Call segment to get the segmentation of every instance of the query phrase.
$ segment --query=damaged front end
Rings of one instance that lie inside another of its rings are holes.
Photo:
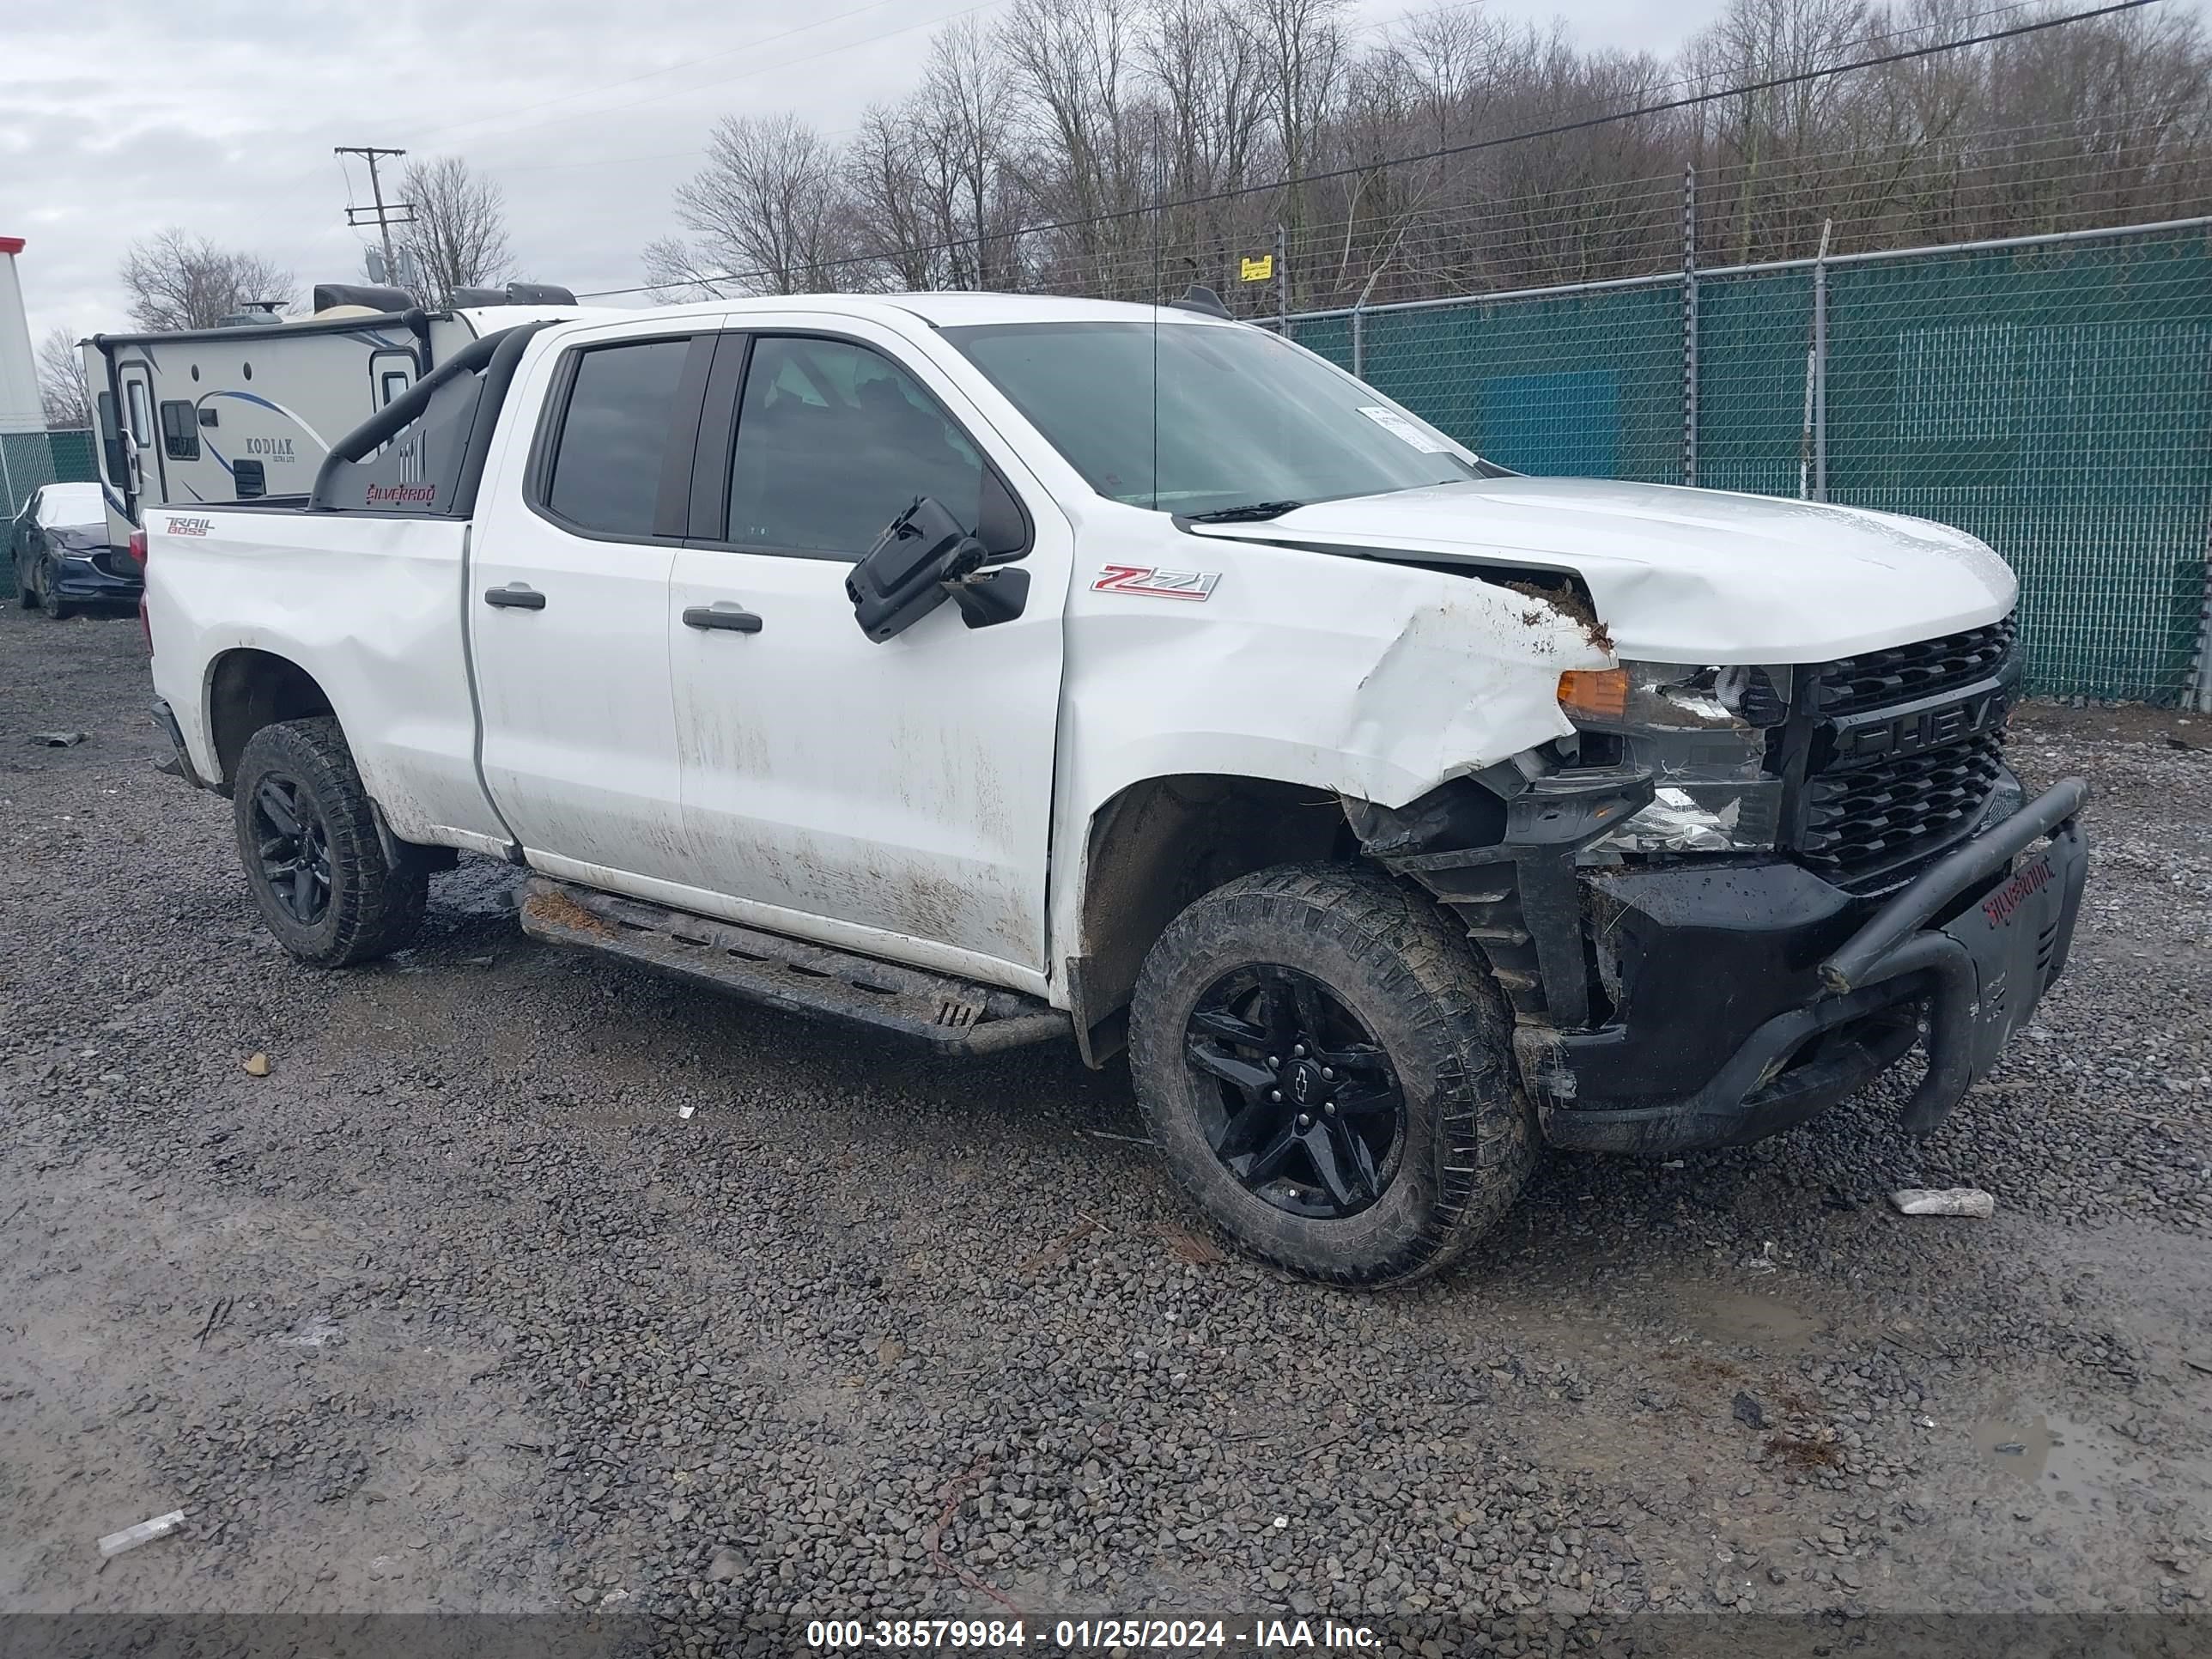
[[[1548,1140],[1563,1146],[1653,1155],[1752,1141],[1808,1120],[1895,1063],[1927,1030],[1932,1064],[1905,1121],[1924,1133],[1988,1067],[2062,968],[2087,866],[2075,782],[2029,804],[2001,758],[2003,718],[2017,681],[2009,623],[1869,657],[1812,666],[1692,666],[1635,662],[1561,676],[1559,700],[1576,731],[1393,810],[1348,803],[1350,821],[1367,854],[1425,886],[1462,920],[1513,1006],[1517,1066]]]

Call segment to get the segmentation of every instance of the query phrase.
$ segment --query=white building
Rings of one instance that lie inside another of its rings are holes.
[[[45,425],[36,367],[16,266],[16,257],[26,245],[22,238],[0,234],[0,434],[42,431]]]

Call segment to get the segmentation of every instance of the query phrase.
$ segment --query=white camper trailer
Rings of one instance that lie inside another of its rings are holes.
[[[266,304],[233,316],[214,329],[167,333],[94,336],[81,348],[95,398],[110,541],[125,546],[147,508],[256,501],[305,501],[331,445],[399,397],[446,358],[483,334],[528,320],[578,315],[573,295],[550,284],[514,283],[502,289],[461,289],[452,310],[427,312],[404,289],[354,285],[318,285],[311,315],[284,319]]]

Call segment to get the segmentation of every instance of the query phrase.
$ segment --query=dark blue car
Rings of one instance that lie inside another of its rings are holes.
[[[94,483],[66,483],[45,485],[32,492],[11,526],[9,540],[17,597],[24,608],[40,608],[50,618],[64,619],[82,605],[98,603],[135,604],[143,590],[143,573],[126,550],[110,546],[100,487]]]

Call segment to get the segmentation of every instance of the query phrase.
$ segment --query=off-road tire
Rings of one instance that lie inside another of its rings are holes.
[[[1510,1065],[1510,1018],[1498,990],[1471,944],[1431,899],[1371,869],[1322,865],[1277,866],[1231,882],[1197,899],[1170,924],[1146,957],[1132,1004],[1130,1061],[1139,1104],[1172,1176],[1222,1231],[1253,1254],[1307,1277],[1346,1285],[1376,1286],[1421,1278],[1449,1265],[1498,1222],[1517,1197],[1535,1164],[1540,1138]],[[1291,1213],[1249,1191],[1217,1158],[1202,1126],[1200,1088],[1212,1085],[1185,1062],[1188,1020],[1208,988],[1240,968],[1263,963],[1292,969],[1319,983],[1364,1025],[1387,1054],[1405,1097],[1404,1143],[1395,1176],[1370,1206],[1349,1215],[1318,1219]]]
[[[58,622],[70,619],[76,611],[74,605],[58,597],[55,590],[55,577],[51,559],[43,560],[40,568],[40,578],[37,585],[39,607],[48,619]]]
[[[273,724],[257,731],[244,747],[234,779],[234,815],[241,864],[265,922],[289,954],[311,964],[335,968],[379,959],[410,944],[421,928],[427,903],[428,860],[403,845],[397,865],[387,860],[371,806],[337,719],[325,716]],[[312,926],[290,915],[263,872],[253,823],[254,803],[263,783],[273,778],[287,781],[321,818],[330,874],[328,903]]]

